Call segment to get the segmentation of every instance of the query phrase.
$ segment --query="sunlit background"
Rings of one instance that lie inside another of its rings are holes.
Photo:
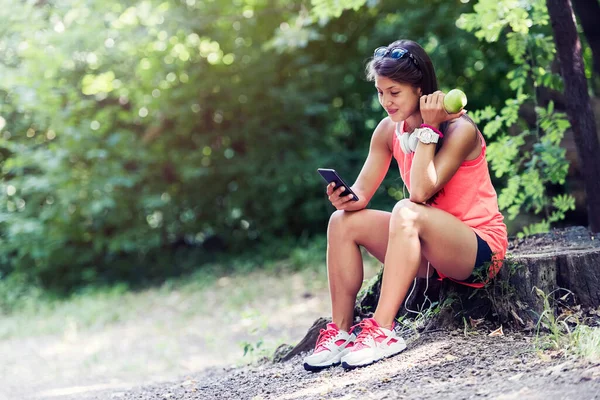
[[[330,207],[323,199],[323,184],[315,169],[319,167],[335,168],[352,182],[367,155],[370,133],[383,115],[372,84],[364,80],[364,63],[375,47],[405,36],[419,41],[433,56],[442,88],[465,87],[472,109],[501,103],[509,94],[508,84],[498,80],[508,70],[506,50],[500,43],[487,44],[455,26],[460,14],[473,8],[468,4],[440,1],[401,9],[395,4],[374,3],[337,17],[316,19],[302,3],[290,1],[186,1],[157,2],[69,1],[5,2],[3,9],[3,33],[1,43],[2,190],[0,268],[4,275],[18,274],[34,279],[45,287],[67,289],[80,284],[119,280],[140,281],[196,269],[214,251],[239,252],[261,248],[262,253],[285,254],[273,240],[301,241],[325,230]],[[401,195],[402,184],[394,168],[372,204],[377,207],[390,207]]]
[[[0,168],[0,338],[9,340],[60,333],[61,340],[82,329],[97,329],[135,319],[126,311],[115,311],[123,296],[158,287],[154,301],[132,301],[152,310],[163,298],[182,288],[171,280],[180,277],[199,292],[231,272],[243,277],[270,264],[267,276],[300,274],[302,283],[284,308],[321,296],[325,306],[304,307],[309,313],[326,312],[326,278],[323,271],[326,224],[332,209],[324,197],[324,184],[315,169],[334,168],[353,183],[367,154],[371,133],[383,115],[373,84],[365,80],[364,67],[374,48],[404,37],[419,42],[432,57],[441,89],[463,88],[469,99],[468,109],[486,131],[491,155],[507,161],[492,166],[500,200],[512,235],[529,226],[530,232],[547,228],[552,223],[585,223],[585,206],[578,171],[567,163],[576,159],[572,138],[561,115],[560,82],[555,65],[551,32],[542,1],[524,1],[520,9],[509,1],[427,0],[380,1],[202,0],[134,1],[94,0],[0,0]],[[404,192],[394,163],[369,207],[390,209]],[[530,160],[531,132],[546,120],[552,143],[541,142],[541,153],[555,156],[538,162]],[[64,298],[85,298],[88,292],[93,300],[79,311],[53,303]],[[591,51],[582,35],[587,77],[592,80]],[[207,299],[183,296],[187,312]],[[555,208],[570,211],[555,221],[547,220]],[[241,348],[257,350],[259,338]],[[113,321],[104,307],[113,308]],[[472,14],[476,3],[482,15]],[[41,310],[52,317],[45,322]]]

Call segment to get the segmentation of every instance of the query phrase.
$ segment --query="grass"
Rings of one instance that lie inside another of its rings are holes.
[[[600,327],[591,327],[583,325],[578,325],[572,333],[572,343],[571,352],[591,362],[596,363],[600,363]]]
[[[543,302],[543,310],[539,318],[536,330],[535,346],[539,350],[555,350],[562,351],[566,354],[573,355],[591,362],[600,362],[600,327],[595,327],[586,325],[581,313],[573,311],[569,309],[557,316],[555,314],[555,303],[565,301],[568,297],[574,294],[567,290],[559,289],[547,294],[535,286],[534,290]],[[554,299],[554,294],[562,290],[568,292],[558,299]]]
[[[66,325],[76,326],[78,330],[98,331],[112,325],[137,319],[149,310],[164,309],[166,313],[175,308],[182,318],[189,318],[201,314],[207,314],[218,305],[222,309],[245,316],[244,309],[250,302],[263,294],[270,275],[267,271],[217,276],[207,274],[201,271],[189,277],[171,280],[160,286],[138,291],[131,291],[123,284],[111,287],[91,288],[78,292],[65,299],[57,299],[40,297],[29,301],[15,312],[3,315],[0,324],[0,339],[28,336],[52,335],[64,332]],[[307,269],[300,273],[312,288],[324,287],[325,283],[322,273]],[[285,297],[286,293],[274,293]]]
[[[187,276],[169,279],[161,284],[140,290],[132,290],[126,283],[99,287],[90,286],[81,289],[66,298],[58,298],[35,288],[27,288],[17,283],[0,280],[5,287],[0,287],[0,300],[5,299],[4,303],[11,307],[0,307],[0,340],[11,338],[63,334],[67,326],[75,327],[79,331],[100,331],[114,325],[138,319],[150,310],[160,309],[169,314],[177,313],[178,317],[189,318],[219,310],[226,322],[254,320],[257,326],[262,326],[259,318],[249,315],[261,306],[253,307],[248,306],[256,301],[265,301],[269,294],[278,301],[293,302],[292,295],[300,289],[307,293],[327,291],[327,273],[325,264],[326,242],[324,236],[289,250],[287,258],[273,261],[262,262],[243,257],[226,264],[221,263],[204,265],[194,273]],[[372,276],[378,267],[378,262],[365,253],[366,278]],[[286,285],[295,285],[297,290],[285,290]]]

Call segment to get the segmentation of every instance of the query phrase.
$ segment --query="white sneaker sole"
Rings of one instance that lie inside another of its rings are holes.
[[[367,355],[365,357],[353,360],[349,358],[352,357],[346,357],[346,360],[341,360],[342,367],[347,370],[370,365],[385,358],[391,357],[396,355],[406,349],[406,344],[403,342],[399,342],[397,345],[389,349],[389,351],[382,351],[381,349],[377,349],[377,356],[373,358]],[[348,353],[351,355],[358,354],[356,353]]]
[[[319,371],[330,367],[340,365],[341,359],[349,353],[349,349],[346,348],[335,356],[320,363],[316,363],[304,362],[304,369],[308,371]]]

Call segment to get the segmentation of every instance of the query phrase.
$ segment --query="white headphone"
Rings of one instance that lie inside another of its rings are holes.
[[[400,131],[400,124],[396,124],[396,134],[400,142],[400,146],[404,154],[410,154],[415,152],[419,141],[417,137],[413,133],[403,132]]]

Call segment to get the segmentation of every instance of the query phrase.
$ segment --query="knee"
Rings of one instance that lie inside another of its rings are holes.
[[[353,230],[352,226],[354,218],[353,214],[357,212],[349,212],[341,210],[336,210],[330,217],[327,234],[328,234],[328,237],[335,236],[344,236]]]
[[[403,199],[397,203],[392,211],[392,214],[390,222],[390,236],[402,234],[418,234],[421,218],[422,205],[415,203],[407,199]]]

